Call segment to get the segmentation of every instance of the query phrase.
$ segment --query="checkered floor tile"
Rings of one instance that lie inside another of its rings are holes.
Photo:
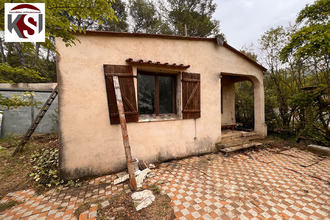
[[[217,154],[212,154],[164,163],[157,169],[153,170],[155,177],[147,180],[146,184],[157,184],[171,199],[171,204],[178,219],[330,219],[330,158],[299,150],[294,148],[284,150],[266,149],[237,154],[227,157]],[[73,213],[81,203],[95,199],[105,199],[124,190],[129,191],[127,183],[114,186],[112,181],[118,177],[115,175],[108,175],[85,182],[82,187],[76,188],[61,187],[49,191],[42,195],[36,195],[33,190],[27,190],[10,193],[0,200],[0,204],[13,199],[21,203],[0,213],[0,219],[8,220],[13,219],[76,219]],[[89,210],[81,214],[78,219],[95,219],[97,215],[97,205],[93,204]]]
[[[290,149],[282,152],[276,152],[269,150],[263,150],[234,155],[230,157],[225,157],[215,154],[198,157],[193,157],[179,161],[162,164],[155,178],[151,183],[157,182],[162,184],[162,189],[170,196],[176,216],[180,219],[294,219],[330,219],[330,213],[330,158],[294,149]]]

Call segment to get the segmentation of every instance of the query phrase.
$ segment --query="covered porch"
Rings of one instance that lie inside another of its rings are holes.
[[[240,136],[244,137],[254,135],[261,137],[265,137],[267,134],[267,127],[265,123],[264,96],[264,91],[263,80],[258,78],[252,74],[235,73],[225,72],[220,72],[220,78],[221,92],[220,90],[221,98],[221,140],[226,139],[230,136],[234,136],[236,137]],[[252,126],[248,127],[240,121],[236,120],[235,109],[235,84],[245,81],[248,81],[252,83],[253,90],[252,94],[253,104],[253,114],[254,114]]]

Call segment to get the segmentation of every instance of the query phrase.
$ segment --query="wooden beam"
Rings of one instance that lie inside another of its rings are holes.
[[[127,167],[129,175],[129,183],[130,187],[133,191],[137,191],[137,186],[134,172],[134,168],[131,154],[131,150],[129,140],[127,129],[126,120],[124,110],[120,87],[118,76],[113,76],[113,78],[115,93],[118,110],[120,121],[123,140],[123,141],[125,152]]]

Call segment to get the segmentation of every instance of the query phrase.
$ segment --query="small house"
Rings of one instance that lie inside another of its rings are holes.
[[[254,132],[265,137],[267,133],[264,110],[264,88],[263,79],[265,68],[226,43],[221,36],[207,38],[131,33],[87,31],[86,34],[76,35],[80,42],[75,46],[67,47],[60,38],[56,39],[56,48],[59,53],[57,62],[59,98],[60,165],[61,175],[66,179],[111,173],[122,170],[126,167],[126,162],[118,111],[114,92],[113,77],[118,75],[123,102],[132,156],[150,162],[157,162],[217,151],[215,145],[222,138],[222,127],[235,124],[235,83],[244,80],[252,81],[254,91]]]

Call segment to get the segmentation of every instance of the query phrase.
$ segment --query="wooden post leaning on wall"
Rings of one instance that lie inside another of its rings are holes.
[[[124,147],[125,151],[127,167],[129,175],[129,183],[130,187],[133,191],[137,191],[137,186],[134,172],[134,168],[131,153],[131,151],[127,129],[126,121],[123,103],[121,94],[119,81],[118,76],[113,76],[113,80],[117,105],[118,106],[118,110],[120,121]]]

